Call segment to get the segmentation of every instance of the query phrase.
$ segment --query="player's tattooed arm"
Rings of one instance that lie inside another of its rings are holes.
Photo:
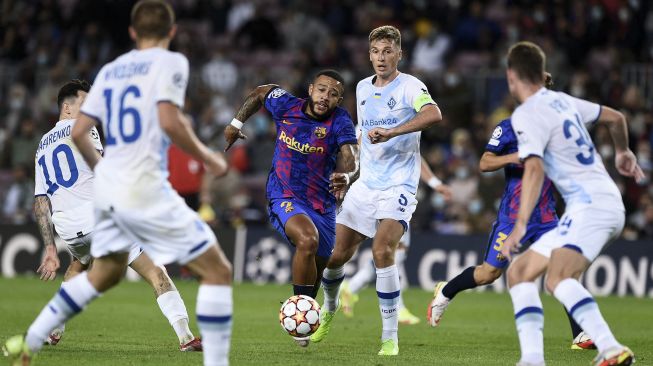
[[[237,112],[236,117],[239,121],[244,122],[259,110],[263,106],[266,95],[274,88],[279,87],[275,84],[268,84],[259,86],[252,91],[248,96],[243,104]]]
[[[517,164],[520,162],[517,152],[505,155],[497,155],[491,152],[487,151],[482,155],[479,165],[480,172],[490,172],[498,170],[503,168],[509,164]]]
[[[60,267],[60,264],[54,239],[54,234],[51,216],[50,199],[46,196],[37,196],[35,199],[34,208],[34,212],[39,230],[43,238],[45,245],[45,254],[41,264],[37,270],[42,280],[52,280],[55,278],[57,269]]]
[[[239,139],[246,139],[247,137],[241,132],[242,125],[263,106],[266,95],[274,88],[279,86],[275,84],[260,85],[252,91],[247,97],[245,101],[239,109],[233,122],[225,128],[224,133],[225,140],[227,145],[224,151],[226,151]],[[234,125],[235,122],[238,125]]]

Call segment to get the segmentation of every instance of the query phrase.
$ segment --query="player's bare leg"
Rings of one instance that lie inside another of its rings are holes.
[[[576,321],[591,338],[599,351],[599,355],[594,360],[595,364],[630,365],[634,360],[634,354],[626,347],[620,344],[615,338],[592,296],[576,279],[592,263],[577,250],[564,247],[553,250],[546,279],[546,287],[567,309]]]
[[[184,302],[171,279],[163,266],[156,266],[145,253],[141,253],[138,257],[131,262],[129,266],[150,284],[154,290],[155,295],[158,304],[163,314],[168,320],[170,324],[173,328],[178,338],[181,351],[202,351],[201,341],[194,337],[189,327],[189,317]]]
[[[287,222],[284,229],[286,234],[296,249],[295,253],[292,260],[292,278],[294,295],[303,295],[315,297],[315,284],[318,274],[316,263],[316,254],[318,250],[319,240],[319,234],[317,229],[311,219],[307,215],[299,214],[291,217]]]
[[[309,339],[314,342],[319,342],[323,340],[329,332],[332,320],[339,306],[338,301],[340,286],[344,278],[344,265],[352,258],[361,242],[367,238],[367,237],[344,225],[340,224],[336,224],[336,243],[332,254],[323,273],[322,284],[324,296],[324,302],[320,316],[320,327]]]
[[[61,288],[44,308],[32,324],[24,337],[16,336],[9,339],[3,348],[11,362],[19,362],[25,365],[29,365],[33,354],[41,349],[46,339],[53,329],[62,324],[83,310],[85,306],[102,293],[119,283],[127,265],[128,253],[115,253],[95,260],[93,267],[87,272],[83,272],[62,284]]]
[[[231,282],[232,278],[232,266],[218,245],[212,245],[198,257],[187,263],[187,267],[199,278],[200,285],[198,291],[196,312],[203,345],[203,357],[205,365],[227,365],[229,361],[230,339],[231,339],[233,306]]]
[[[64,282],[68,281],[77,275],[88,269],[90,264],[82,264],[77,258],[73,258],[64,275],[64,279],[63,280]]]
[[[395,261],[395,252],[399,241],[404,232],[404,226],[398,221],[390,219],[383,219],[380,223],[373,241],[372,248],[377,277],[376,284],[376,289],[379,300],[380,312],[382,319],[382,337],[381,335],[382,347],[378,355],[394,356],[398,354],[398,301],[400,293],[400,288],[399,273]]]

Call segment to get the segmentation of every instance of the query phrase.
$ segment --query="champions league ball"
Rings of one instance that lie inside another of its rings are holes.
[[[320,307],[318,303],[311,297],[304,295],[295,295],[286,300],[281,307],[279,314],[279,319],[281,327],[290,335],[296,337],[304,337],[309,336],[315,332],[318,328],[320,323],[319,319]]]

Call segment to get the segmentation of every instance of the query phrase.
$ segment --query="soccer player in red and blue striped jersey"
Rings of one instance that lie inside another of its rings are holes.
[[[229,148],[238,138],[246,138],[240,130],[243,122],[263,107],[270,112],[277,128],[276,146],[267,184],[268,209],[271,223],[296,249],[292,264],[292,277],[295,295],[303,294],[315,298],[323,269],[333,250],[335,239],[335,221],[336,201],[334,193],[349,184],[349,172],[356,171],[357,143],[353,122],[347,111],[339,106],[343,98],[344,80],[340,74],[333,70],[325,70],[318,73],[308,89],[309,98],[304,99],[295,97],[277,85],[263,85],[258,87],[249,95],[232,122],[225,130],[225,138]]]

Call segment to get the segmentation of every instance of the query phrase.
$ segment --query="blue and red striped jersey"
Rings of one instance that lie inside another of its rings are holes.
[[[510,164],[504,167],[505,181],[505,187],[499,209],[497,221],[514,223],[517,217],[520,201],[520,196],[522,184],[522,177],[524,169],[522,164]],[[507,155],[518,151],[518,145],[516,136],[512,128],[510,119],[505,119],[498,124],[494,130],[491,138],[486,146],[485,150],[493,153],[497,155]],[[557,216],[555,210],[555,199],[553,193],[553,185],[551,181],[545,177],[540,198],[531,216],[529,223],[547,223],[557,220]]]
[[[271,114],[277,128],[277,134],[275,150],[266,188],[268,199],[285,198],[295,198],[320,213],[333,212],[336,208],[335,196],[329,192],[329,176],[335,171],[337,156],[341,146],[345,144],[357,144],[354,126],[351,117],[345,109],[339,107],[325,120],[316,120],[306,115],[303,111],[307,100],[293,96],[282,88],[275,87],[266,96],[264,106]]]

